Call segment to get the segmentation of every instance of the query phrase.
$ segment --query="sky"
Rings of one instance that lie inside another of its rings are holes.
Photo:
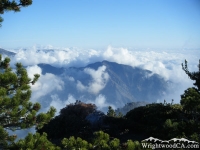
[[[6,12],[1,16],[5,19],[0,30],[0,47],[6,49],[24,48],[39,45],[52,45],[56,47],[72,47],[101,49],[111,45],[115,47],[140,48],[150,48],[181,49],[185,48],[194,49],[200,48],[200,0],[117,0],[52,0],[48,1],[44,0],[33,0],[33,4],[26,8],[22,8],[20,13]]]

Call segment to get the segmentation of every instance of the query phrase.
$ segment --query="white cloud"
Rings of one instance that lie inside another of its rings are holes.
[[[135,57],[136,56],[132,54],[132,52],[125,48],[114,48],[110,46],[108,46],[108,47],[102,54],[104,59],[110,61],[116,62],[120,64],[124,64],[132,66],[137,66],[141,64],[143,62],[137,61],[139,60]]]
[[[54,106],[52,107],[56,108],[57,112],[56,113],[57,116],[59,114],[59,110],[65,107],[67,103],[65,101],[61,101],[58,96],[59,95],[54,94],[56,95],[51,95],[52,101],[51,100],[50,106]]]
[[[34,78],[34,74],[38,74],[41,75],[42,73],[42,69],[36,65],[32,66],[29,66],[25,69],[27,69],[28,76],[32,79]]]
[[[106,99],[104,95],[101,94],[97,96],[94,103],[95,103],[96,106],[100,109],[104,107],[107,107],[109,105],[106,103]]]
[[[82,92],[86,91],[87,90],[87,86],[85,86],[79,81],[77,81],[77,89]]]
[[[77,102],[76,101],[76,100],[70,93],[68,96],[67,103],[69,104]]]
[[[91,61],[95,62],[95,61],[99,60],[100,52],[93,50],[86,51],[81,49],[73,48],[68,48],[58,49],[52,50],[40,48],[42,50],[38,50],[38,48],[35,47],[28,49],[25,50],[23,49],[18,50],[17,54],[12,58],[11,64],[13,67],[16,62],[21,62],[22,64],[26,66],[31,65],[36,65],[40,63],[44,63],[59,67],[76,66],[81,64],[83,66],[91,62]]]
[[[83,69],[85,73],[90,75],[92,77],[92,81],[90,82],[88,86],[84,86],[80,81],[77,81],[77,89],[81,91],[88,91],[88,92],[93,94],[97,94],[105,87],[107,82],[109,78],[109,76],[107,72],[105,72],[106,68],[106,66],[103,66],[99,67],[96,71],[90,68]]]
[[[90,103],[92,103],[96,105],[98,109],[105,112],[106,113],[108,106],[112,106],[113,109],[116,109],[115,105],[112,104],[107,102],[106,99],[105,95],[100,94],[94,99],[96,100],[89,100],[85,102]]]
[[[49,106],[54,106],[52,107],[56,108],[57,112],[56,111],[56,116],[60,114],[59,113],[61,109],[66,107],[68,104],[75,103],[76,101],[76,99],[70,94],[68,95],[68,99],[66,100],[60,100],[59,96],[56,94],[52,95],[51,96],[52,101],[51,101]],[[47,111],[49,109],[48,106],[45,110]]]
[[[41,74],[41,68],[36,65],[35,66],[27,67],[27,71],[30,78],[33,78],[33,75],[37,73],[40,74],[40,77],[38,81],[33,85],[31,85],[32,95],[31,99],[32,101],[36,101],[42,96],[44,96],[51,93],[54,90],[62,90],[63,88],[64,82],[58,77],[52,74],[48,73],[47,73],[44,75]]]
[[[187,87],[192,86],[192,82],[187,76],[184,72],[181,67],[181,62],[182,64],[186,58],[188,61],[188,66],[190,71],[194,71],[198,69],[197,66],[200,54],[200,50],[152,50],[148,49],[144,50],[139,49],[117,48],[110,46],[104,50],[96,50],[92,49],[86,50],[75,48],[53,48],[51,45],[51,51],[44,48],[39,48],[44,50],[40,50],[36,47],[31,48],[27,50],[19,49],[17,55],[12,58],[11,66],[17,62],[21,62],[24,66],[32,65],[36,65],[40,63],[45,63],[50,64],[54,66],[64,67],[66,68],[71,66],[78,67],[83,67],[91,63],[104,60],[116,62],[122,64],[129,65],[133,67],[139,67],[150,70],[154,73],[156,73],[160,75],[166,79],[174,82],[174,91],[177,91],[172,96],[176,97],[180,100],[180,96]],[[85,72],[92,77],[93,81],[87,85],[80,82],[75,82],[73,77],[69,78],[69,80],[74,82],[79,90],[85,91],[86,90],[91,93],[97,94],[103,89],[105,85],[108,80],[106,76],[105,68],[101,68],[96,71],[90,69],[86,69]],[[49,93],[54,90],[61,90],[64,83],[57,77],[51,74],[47,74],[45,75],[41,75],[40,80],[32,87],[33,93],[33,99],[38,98],[44,95]],[[28,71],[31,77],[36,73],[41,74],[41,69],[36,66]]]

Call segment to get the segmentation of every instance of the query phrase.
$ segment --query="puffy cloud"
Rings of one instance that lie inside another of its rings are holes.
[[[45,107],[43,107],[43,104],[39,112],[47,112],[52,105],[56,110],[56,112],[55,116],[59,115],[61,109],[66,107],[68,105],[76,102],[76,100],[73,95],[69,94],[68,95],[67,99],[63,99],[59,97],[61,96],[57,94],[50,94],[50,99],[48,99],[48,105]]]
[[[106,99],[104,95],[100,94],[100,96],[99,94],[97,98],[96,96],[95,102],[96,106],[100,108],[108,106],[106,104]]]
[[[110,106],[114,109],[116,109],[116,106],[112,104],[107,102],[106,100],[106,96],[102,94],[100,94],[96,96],[95,100],[89,100],[85,101],[88,103],[92,103],[96,105],[98,109],[104,112],[105,114],[107,112],[108,108],[108,106]]]
[[[106,97],[103,95],[101,94],[97,96],[94,102],[96,106],[100,109],[101,109],[106,107],[107,109],[107,107],[112,105],[113,107],[113,105],[106,102]]]
[[[29,49],[23,50],[25,49],[20,49],[16,52],[18,53],[12,58],[11,66],[12,65],[13,67],[16,62],[20,62],[24,65],[27,66],[32,65],[36,65],[40,63],[43,63],[50,64],[57,67],[62,67],[75,66],[80,65],[80,64],[84,66],[92,61],[94,62],[102,59],[99,59],[100,53],[99,51],[93,50],[86,51],[81,49],[73,48],[66,48],[60,49],[55,48],[54,50],[50,49],[40,48],[34,47]]]
[[[56,94],[52,95],[51,94],[52,102],[51,100],[50,106],[52,106],[57,109],[56,115],[59,115],[59,111],[67,105],[71,103],[74,103],[76,101],[74,97],[73,96],[69,94],[68,97],[68,99],[63,101],[64,100],[60,100],[59,96]],[[48,110],[48,108],[45,109]]]
[[[96,50],[92,49],[86,50],[75,48],[53,48],[51,45],[50,49],[44,49],[47,47],[39,47],[40,50],[36,47],[31,48],[26,50],[20,49],[17,53],[12,59],[11,66],[17,62],[21,62],[24,66],[32,65],[36,65],[40,63],[45,63],[50,64],[54,66],[67,68],[71,66],[76,67],[83,67],[88,64],[100,61],[106,60],[116,62],[122,64],[129,65],[134,67],[138,66],[150,70],[163,76],[167,79],[170,79],[176,76],[172,75],[177,68],[181,69],[181,63],[186,59],[189,61],[189,67],[193,70],[197,69],[193,66],[198,63],[200,52],[199,50],[152,50],[148,49],[144,50],[140,49],[115,48],[109,45],[106,50]]]
[[[67,68],[72,66],[75,67],[83,67],[91,63],[104,60],[116,62],[122,64],[129,65],[133,67],[140,67],[151,71],[160,75],[166,79],[171,81],[174,83],[173,87],[176,92],[171,96],[175,96],[180,100],[180,96],[187,87],[192,86],[192,82],[187,76],[182,69],[181,64],[186,58],[188,61],[188,66],[190,71],[194,71],[197,70],[197,66],[200,54],[200,50],[190,50],[186,49],[174,50],[166,50],[140,49],[116,48],[109,46],[103,50],[96,50],[92,49],[86,50],[75,48],[55,48],[51,46],[47,48],[43,47],[38,48],[34,47],[26,50],[20,49],[17,53],[12,59],[11,66],[17,62],[22,62],[23,65],[36,65],[40,63],[45,63],[50,64],[54,66]],[[51,92],[51,91],[56,90],[62,89],[63,81],[59,80],[61,79],[51,74],[41,75],[40,79],[36,85],[32,87],[33,91],[33,97],[38,98],[41,96]],[[86,69],[85,72],[93,78],[92,82],[88,83],[88,85],[79,81],[74,82],[79,90],[86,91],[96,94],[101,90],[102,90],[107,80],[106,74],[102,69],[95,71],[90,69]],[[35,66],[35,68],[29,71],[30,75],[36,73],[41,74],[41,70]],[[74,81],[73,76],[68,80]]]
[[[80,81],[77,81],[77,88],[78,90],[83,92],[87,90],[87,87],[83,85]]]
[[[42,69],[36,65],[32,66],[29,66],[25,69],[27,69],[28,76],[32,79],[34,78],[34,74],[38,74],[41,75],[42,73]]]
[[[90,75],[92,77],[92,81],[90,82],[88,86],[84,86],[79,80],[77,83],[77,89],[81,91],[88,91],[88,92],[93,94],[97,94],[105,87],[107,82],[109,78],[109,76],[107,72],[105,72],[106,68],[106,66],[103,66],[99,67],[96,71],[90,68],[83,69],[85,73]]]
[[[27,70],[29,77],[33,78],[33,75],[37,73],[40,74],[40,77],[38,81],[33,85],[31,85],[32,93],[31,101],[36,101],[41,97],[51,93],[54,90],[62,90],[63,88],[64,82],[58,77],[52,74],[48,73],[47,73],[44,75],[41,74],[41,68],[36,65],[34,66],[27,67]]]
[[[138,60],[135,55],[133,55],[132,51],[127,50],[129,49],[123,48],[114,48],[110,46],[108,46],[108,47],[102,54],[103,58],[106,60],[119,63],[120,64],[124,64],[132,66],[138,66],[143,62],[138,61]]]

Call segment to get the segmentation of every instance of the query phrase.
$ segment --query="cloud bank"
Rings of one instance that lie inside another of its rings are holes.
[[[173,87],[175,92],[165,98],[168,99],[175,99],[180,100],[180,96],[186,88],[192,86],[192,82],[187,76],[182,69],[181,64],[187,58],[189,70],[192,71],[198,70],[197,69],[198,60],[200,55],[200,50],[187,50],[189,49],[171,50],[135,49],[121,48],[123,47],[116,48],[109,45],[106,49],[102,50],[96,50],[92,49],[86,50],[75,48],[55,48],[51,47],[51,49],[34,47],[26,50],[22,49],[17,50],[17,54],[10,60],[12,60],[11,65],[13,65],[17,62],[21,62],[24,66],[33,66],[27,69],[31,78],[35,72],[41,74],[40,80],[32,87],[33,93],[32,99],[38,99],[42,96],[50,93],[55,90],[62,90],[64,83],[59,77],[52,74],[48,74],[42,75],[41,70],[36,64],[43,63],[49,64],[53,66],[67,68],[70,67],[83,67],[89,64],[99,61],[105,60],[115,62],[122,64],[129,65],[133,67],[140,67],[151,71],[162,76],[165,80],[169,80],[174,83]],[[68,76],[69,81],[76,83],[77,90],[82,91],[87,91],[94,94],[98,95],[100,91],[104,88],[106,83],[109,79],[108,75],[105,71],[105,66],[95,71],[89,68],[84,70],[84,73],[88,74],[93,80],[89,83],[81,83],[80,81],[74,82],[74,78],[72,76]]]

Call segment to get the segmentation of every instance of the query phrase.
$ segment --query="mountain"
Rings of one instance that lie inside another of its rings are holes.
[[[52,66],[48,64],[38,64],[39,67],[42,68],[42,74],[50,73],[55,75],[59,75],[63,73],[64,73],[64,68],[57,68]]]
[[[103,93],[108,93],[105,95],[108,95],[111,91],[112,95],[114,92],[117,96],[119,93],[119,96],[115,98],[119,99],[117,100],[121,99],[121,101],[127,100],[127,102],[142,101],[146,101],[151,102],[156,100],[160,98],[164,93],[167,89],[168,82],[165,81],[162,77],[157,74],[153,74],[151,71],[142,69],[137,67],[134,68],[130,66],[126,65],[118,64],[114,62],[102,61],[104,62],[99,62],[92,64],[89,65],[85,68],[92,68],[96,70],[99,67],[103,65],[106,66],[106,70],[110,77],[109,83],[108,81],[106,88],[103,89]]]
[[[52,66],[48,64],[37,64],[42,70],[42,74],[44,75],[48,73],[53,74],[55,78],[59,78],[62,82],[62,90],[50,90],[50,92],[46,89],[51,88],[47,84],[45,89],[40,90],[45,90],[44,94],[40,93],[39,101],[46,107],[49,105],[52,100],[52,96],[56,96],[62,101],[66,101],[70,95],[75,99],[80,100],[84,102],[94,102],[101,110],[109,105],[114,106],[114,109],[119,108],[127,110],[131,107],[137,107],[144,104],[141,102],[149,103],[164,99],[163,97],[169,93],[171,83],[160,76],[149,71],[138,67],[134,67],[134,68],[130,66],[107,61],[93,63],[88,65],[84,67],[78,67],[60,68]],[[11,56],[15,55],[15,53],[0,49],[0,53],[4,55]],[[57,81],[55,84],[51,85],[52,87],[56,87]],[[122,108],[121,107],[126,105],[126,107]],[[138,104],[135,102],[140,102]],[[129,103],[129,105],[125,104]]]
[[[14,56],[16,54],[14,52],[8,51],[1,48],[0,49],[0,54],[5,55],[11,57],[9,56]]]
[[[64,83],[64,88],[62,91],[52,92],[51,94],[58,94],[60,99],[66,99],[69,94],[74,96],[77,99],[87,102],[106,103],[115,106],[115,108],[124,106],[125,104],[139,101],[141,103],[135,103],[136,107],[144,105],[151,102],[156,102],[157,100],[161,100],[164,95],[168,93],[169,85],[169,81],[165,81],[162,77],[157,74],[153,74],[151,71],[142,69],[137,67],[133,67],[126,65],[119,64],[114,62],[102,61],[103,62],[98,62],[82,67],[58,68],[45,64],[39,64],[43,71],[43,74],[47,73],[51,73],[56,75],[60,77]],[[99,91],[95,92],[95,88],[99,89]],[[98,86],[102,86],[100,89]]]

